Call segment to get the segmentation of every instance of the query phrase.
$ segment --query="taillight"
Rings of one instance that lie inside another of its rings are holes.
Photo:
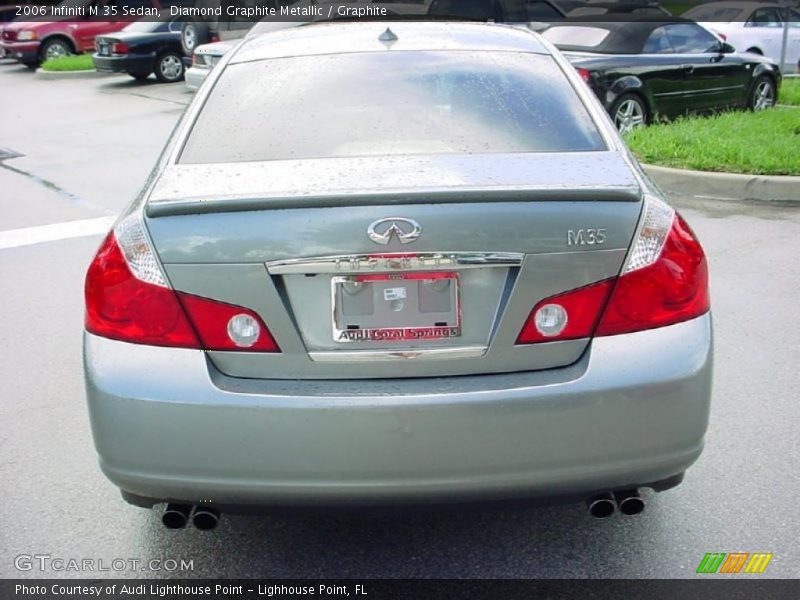
[[[655,261],[624,273],[618,280],[595,335],[606,336],[657,328],[686,321],[708,312],[710,308],[707,262],[701,246],[691,230],[681,216],[676,213],[673,217],[660,252]]]
[[[178,291],[177,295],[195,327],[205,350],[245,350],[255,352],[278,352],[279,349],[266,326],[257,314],[247,309],[234,305],[223,303],[184,293]]]
[[[589,83],[591,76],[591,72],[585,68],[577,67],[576,69],[581,78],[584,82]]]
[[[205,61],[203,56],[196,53],[194,53],[192,57],[192,62],[193,66],[198,66],[205,65]]]
[[[175,292],[169,287],[142,227],[134,214],[119,223],[103,242],[88,270],[85,283],[85,298],[86,304],[85,327],[89,332],[99,336],[139,344],[211,350],[266,352],[279,352],[279,348],[259,316],[249,309],[188,294]]]
[[[574,290],[543,300],[534,307],[518,337],[517,344],[525,344],[590,337],[595,329],[603,308],[613,287],[613,280],[605,280],[598,283]]]
[[[686,222],[670,207],[656,198],[649,197],[646,202],[642,225],[620,276],[557,295],[541,301],[532,310],[517,340],[517,344],[527,344],[621,334],[657,328],[682,322],[702,315],[710,309],[707,262],[701,246]]]
[[[112,54],[117,54],[121,55],[129,53],[129,48],[126,43],[120,42],[116,42],[111,45],[111,50]]]

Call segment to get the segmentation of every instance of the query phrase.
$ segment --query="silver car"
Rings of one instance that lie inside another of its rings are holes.
[[[89,268],[86,281],[85,381],[94,439],[102,470],[132,504],[151,507],[166,502],[165,525],[212,528],[220,513],[280,506],[406,504],[504,498],[586,498],[594,516],[642,511],[641,487],[662,491],[676,485],[700,454],[708,421],[712,374],[712,331],[705,255],[694,234],[642,172],[590,90],[556,49],[530,30],[485,23],[358,22],[293,28],[248,39],[221,60],[184,115],[141,193],[109,233]]]

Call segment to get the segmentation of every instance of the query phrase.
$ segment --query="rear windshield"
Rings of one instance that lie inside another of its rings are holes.
[[[185,144],[180,163],[215,163],[337,157],[358,157],[391,155],[591,151],[605,149],[601,136],[573,88],[551,57],[524,53],[498,52],[388,52],[285,58],[229,65],[216,83]]]

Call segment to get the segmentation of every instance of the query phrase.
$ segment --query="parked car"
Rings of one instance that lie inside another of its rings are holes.
[[[159,0],[65,0],[59,6],[78,7],[98,6],[101,16],[106,7],[117,15],[111,20],[103,16],[94,17],[77,20],[73,17],[46,21],[32,20],[16,21],[4,26],[2,33],[2,47],[7,55],[30,67],[34,68],[47,59],[74,53],[90,52],[94,49],[96,36],[121,30],[127,25],[138,18],[132,14],[122,16],[127,12],[144,9],[159,9],[163,6]]]
[[[727,41],[739,50],[760,54],[779,62],[782,54],[784,22],[789,21],[789,29],[787,43],[786,64],[800,70],[800,10],[776,3],[759,2],[720,1],[694,7],[682,15],[699,22],[706,27],[724,36]]]
[[[144,80],[154,73],[159,82],[176,82],[184,78],[184,68],[182,60],[181,35],[181,22],[179,17],[170,17],[168,12],[158,21],[143,20],[128,25],[119,33],[96,37],[96,51],[92,57],[97,71],[127,73],[138,80]]]
[[[572,65],[528,29],[483,23],[368,22],[314,24],[247,38],[220,61],[187,109],[140,198],[122,215],[93,258],[86,277],[85,383],[94,440],[104,474],[138,507],[169,502],[161,520],[169,527],[215,527],[220,511],[252,510],[271,505],[411,503],[481,498],[551,496],[589,497],[592,515],[635,514],[645,506],[636,488],[670,489],[700,454],[708,421],[712,376],[712,340],[705,256],[691,229],[650,183]]]
[[[302,0],[292,4],[295,9],[314,6],[322,7],[322,17],[311,18],[293,17],[296,22],[340,19],[343,15],[338,12],[338,8],[381,8],[385,10],[387,19],[441,19],[447,17],[457,20],[483,20],[501,22],[553,21],[563,17],[564,13],[550,0],[412,0],[405,1],[389,0],[351,0],[344,2],[333,0]],[[227,8],[244,4],[246,0],[195,0],[194,6],[209,11],[214,10],[221,11],[221,17],[194,17],[187,19],[183,26],[183,47],[185,56],[192,56],[195,47],[210,42],[243,38],[253,24],[251,19],[231,16]],[[281,4],[274,0],[247,0],[246,5],[250,8],[280,8]]]
[[[237,44],[239,40],[231,40],[199,45],[194,51],[191,59],[184,57],[185,77],[185,81],[189,90],[196,91],[200,86],[212,69],[222,57],[227,52]]]
[[[650,122],[657,116],[669,118],[692,112],[701,112],[733,108],[760,110],[771,107],[776,101],[782,73],[774,61],[757,55],[737,53],[731,45],[723,41],[695,22],[681,18],[633,20],[622,15],[607,15],[609,22],[597,22],[590,18],[553,25],[542,35],[564,52],[609,113],[616,126],[623,132]]]
[[[186,86],[193,91],[197,90],[213,68],[226,53],[236,46],[239,40],[231,39],[231,40],[205,44],[196,48],[190,60],[184,59],[184,64],[186,68]],[[303,25],[303,22],[271,21],[260,21],[249,30],[246,37],[267,33],[290,27]]]

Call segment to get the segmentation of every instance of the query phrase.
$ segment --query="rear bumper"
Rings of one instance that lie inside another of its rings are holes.
[[[401,502],[566,495],[644,485],[680,474],[699,457],[708,421],[712,371],[712,338],[710,314],[691,321],[647,332],[597,339],[578,363],[562,369],[516,374],[384,381],[260,381],[229,378],[215,371],[201,351],[138,346],[86,335],[84,346],[86,386],[94,439],[104,473],[125,492],[141,497],[233,505],[296,505]]]
[[[39,58],[40,41],[15,42],[1,42],[0,46],[4,52],[6,58],[14,58],[23,63],[37,62]]]
[[[152,73],[154,69],[155,54],[144,55],[122,56],[115,57],[101,56],[95,53],[92,57],[96,71],[104,72],[145,73]]]
[[[185,81],[188,88],[193,91],[198,89],[210,72],[209,68],[188,67],[185,71]]]

